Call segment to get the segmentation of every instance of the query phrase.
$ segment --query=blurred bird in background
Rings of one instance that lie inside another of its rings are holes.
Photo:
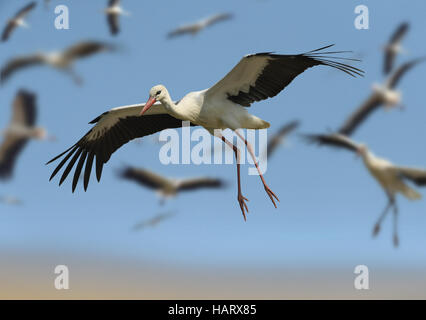
[[[397,224],[398,208],[396,202],[396,195],[399,193],[410,200],[417,200],[421,199],[421,194],[405,183],[408,181],[412,182],[419,186],[426,186],[426,169],[412,168],[395,165],[388,160],[375,156],[368,148],[365,144],[360,144],[341,134],[333,134],[329,135],[306,135],[307,140],[311,142],[332,147],[344,149],[354,152],[362,157],[365,166],[374,179],[378,182],[385,192],[388,199],[388,202],[383,212],[376,223],[373,232],[374,237],[379,233],[381,224],[390,209],[393,208],[394,223],[393,236],[393,241],[395,248],[399,243]]]
[[[379,109],[383,105],[386,111],[396,106],[401,105],[401,92],[395,90],[395,88],[407,71],[408,71],[418,64],[426,60],[426,57],[416,59],[412,60],[403,64],[391,73],[383,85],[373,84],[372,88],[372,92],[368,98],[361,104],[361,106],[352,113],[338,131],[338,133],[349,136],[351,136],[355,131],[374,111]]]
[[[229,13],[219,13],[206,18],[200,20],[194,23],[183,25],[169,32],[167,36],[169,38],[173,38],[177,36],[181,36],[186,34],[190,34],[193,36],[197,35],[201,31],[207,27],[220,22],[229,20],[233,18],[233,15]]]
[[[223,188],[227,185],[222,179],[206,177],[183,178],[179,179],[166,177],[148,170],[141,168],[136,168],[128,166],[119,171],[119,176],[123,179],[136,182],[141,186],[155,190],[160,197],[160,203],[164,204],[165,200],[169,198],[174,197],[179,193],[183,191],[193,191],[201,189],[218,189]]]
[[[401,43],[409,29],[409,24],[406,22],[402,22],[397,28],[391,37],[384,49],[385,53],[384,54],[384,62],[383,73],[386,75],[390,73],[393,70],[396,58],[398,54],[405,52],[402,47]]]
[[[3,84],[15,73],[26,68],[36,66],[48,66],[64,72],[69,75],[74,79],[75,83],[80,85],[82,84],[82,80],[75,72],[73,68],[73,63],[77,60],[91,56],[103,52],[112,51],[116,48],[111,44],[95,41],[82,41],[71,46],[62,51],[57,51],[46,53],[38,53],[22,56],[15,57],[8,61],[2,68],[0,72],[0,82]]]
[[[36,96],[34,93],[21,89],[18,92],[14,100],[12,108],[12,118],[7,128],[2,133],[3,137],[3,141],[0,147],[0,179],[7,179],[11,178],[18,158],[29,140],[33,139],[38,140],[53,140],[54,138],[49,136],[44,128],[35,126],[37,117]]]
[[[23,205],[23,203],[19,198],[12,196],[7,196],[9,195],[1,196],[0,194],[0,203],[5,204],[3,205],[19,206]]]
[[[119,19],[120,16],[123,15],[129,16],[131,14],[130,13],[122,9],[120,5],[121,0],[109,0],[108,3],[108,7],[104,9],[104,13],[106,14],[107,20],[107,24],[108,24],[111,35],[116,35],[120,32]]]
[[[4,42],[8,40],[13,32],[19,27],[23,27],[28,28],[28,24],[24,20],[27,16],[36,6],[36,2],[35,1],[30,3],[18,11],[13,18],[9,20],[3,31],[2,36],[2,41]]]

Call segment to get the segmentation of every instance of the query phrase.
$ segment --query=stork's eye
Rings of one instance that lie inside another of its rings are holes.
[[[157,91],[156,94],[157,95],[161,94],[161,90],[159,91]]]

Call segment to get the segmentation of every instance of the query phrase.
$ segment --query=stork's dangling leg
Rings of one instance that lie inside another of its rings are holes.
[[[398,230],[397,226],[398,220],[398,209],[395,201],[393,201],[393,210],[394,208],[393,215],[393,241],[394,247],[398,247],[399,243]]]
[[[234,131],[241,140],[243,140],[252,158],[264,187],[274,206],[277,208],[274,198],[279,201],[280,201],[273,191],[272,191],[266,183],[260,169],[257,161],[252,147],[250,143],[236,130]]]
[[[388,202],[384,210],[377,221],[374,227],[373,232],[373,236],[377,236],[377,235],[380,231],[381,224],[388,212],[391,207],[394,206],[394,197],[388,194]]]
[[[83,85],[83,79],[75,72],[73,68],[67,68],[66,71],[72,78],[76,85],[80,86]]]
[[[235,154],[237,170],[238,191],[238,200],[244,219],[245,220],[246,220],[246,216],[245,211],[249,212],[247,205],[244,201],[249,201],[248,199],[243,196],[241,191],[240,172],[240,152],[238,148],[232,143],[227,140],[222,134],[216,134],[216,137],[217,136],[231,148],[232,148]]]

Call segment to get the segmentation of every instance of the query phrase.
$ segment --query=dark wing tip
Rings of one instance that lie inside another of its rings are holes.
[[[323,144],[323,140],[322,142],[324,136],[319,134],[299,134],[300,138],[306,142],[310,144],[314,144],[321,145]]]

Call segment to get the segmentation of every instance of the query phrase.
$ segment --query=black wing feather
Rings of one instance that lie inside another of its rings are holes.
[[[177,128],[182,126],[182,121],[167,114],[153,114],[155,115],[133,116],[119,119],[113,126],[103,132],[100,132],[96,139],[88,139],[88,136],[92,133],[92,129],[72,147],[47,163],[49,164],[65,155],[65,157],[54,170],[50,178],[53,179],[60,170],[71,157],[74,153],[74,157],[69,162],[60,179],[60,185],[64,182],[77,160],[81,157],[74,174],[73,187],[74,192],[84,163],[86,163],[84,182],[85,190],[87,189],[94,160],[96,156],[96,177],[99,182],[101,178],[104,164],[108,162],[111,156],[115,151],[128,142],[134,139],[149,135],[167,128]],[[99,117],[95,120],[99,121],[102,117]]]
[[[259,53],[246,57],[249,59],[258,56],[266,56],[270,58],[269,62],[264,68],[256,80],[254,85],[251,85],[248,92],[241,91],[236,95],[232,95],[228,94],[228,99],[235,103],[248,107],[254,102],[264,100],[275,96],[279,93],[299,75],[309,68],[319,65],[326,65],[340,70],[352,76],[363,76],[363,71],[350,65],[341,63],[330,59],[342,59],[356,61],[356,59],[349,59],[338,57],[327,56],[327,55],[342,52],[320,52],[332,46],[330,45],[306,53],[295,55],[281,55],[270,53]]]

